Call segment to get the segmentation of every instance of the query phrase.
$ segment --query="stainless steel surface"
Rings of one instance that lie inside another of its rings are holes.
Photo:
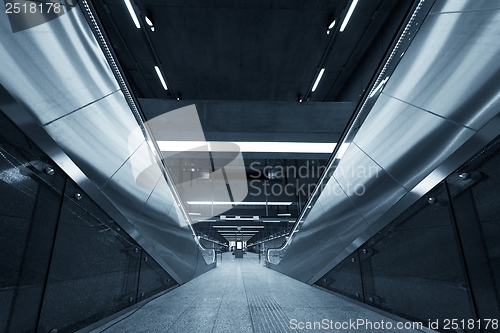
[[[98,187],[102,187],[145,140],[133,116],[126,113],[129,108],[121,92],[116,92],[58,120],[52,122],[44,127],[51,136],[74,162],[81,168],[84,173],[89,175],[92,180]],[[46,111],[38,111],[42,113]]]
[[[428,111],[464,126],[477,130],[483,126],[500,108],[500,43],[498,37],[500,33],[500,9],[438,14],[433,14],[428,16],[399,65],[397,70],[391,77],[383,91],[387,95],[394,97],[416,107]],[[447,1],[446,4],[456,4],[464,1]],[[476,1],[465,2],[473,7]]]
[[[2,62],[0,69],[0,81],[7,90],[30,111],[39,124],[45,124],[93,102],[119,89],[116,81],[99,47],[80,10],[77,8],[49,22],[17,33],[12,33],[7,15],[3,9],[0,14],[0,58]],[[36,112],[43,108],[43,112]],[[28,93],[30,98],[25,98]]]
[[[352,203],[368,224],[370,224],[377,220],[384,212],[404,195],[408,192],[399,184],[388,172],[375,163],[372,159],[355,144],[351,144],[333,175],[339,184],[344,190]],[[359,132],[356,138],[361,134]]]
[[[12,33],[8,25],[8,20],[4,13],[0,13],[0,55],[4,61],[0,70],[1,96],[1,108],[29,136],[95,201],[146,251],[180,284],[215,266],[206,264],[213,256],[213,250],[204,251],[188,225],[181,219],[182,213],[171,214],[169,202],[160,202],[165,198],[172,200],[175,196],[161,196],[152,190],[161,178],[164,191],[170,191],[159,169],[142,176],[147,177],[138,182],[136,168],[150,165],[155,154],[145,136],[123,93],[119,89],[112,72],[101,50],[81,12],[78,7],[57,19],[22,32]],[[167,229],[181,240],[174,246],[158,236]],[[165,257],[153,249],[159,242],[170,249]],[[152,208],[147,212],[142,212],[143,207]],[[145,218],[155,218],[143,223]]]
[[[44,172],[48,175],[53,175],[55,174],[55,170],[54,169],[50,167],[46,167],[44,170]]]
[[[441,163],[444,155],[449,154],[455,150],[474,134],[474,131],[422,110],[387,96],[383,93],[379,98],[353,141],[392,177],[400,184],[409,191],[423,179],[427,173]],[[395,73],[405,72],[405,67],[398,67]]]
[[[431,14],[424,22],[413,42],[409,47],[339,164],[333,177],[327,183],[334,188],[338,180],[346,195],[328,195],[324,190],[301,226],[300,230],[282,250],[273,251],[273,255],[282,258],[278,265],[269,265],[274,269],[311,284],[315,282],[410,206],[490,141],[500,134],[500,96],[497,75],[500,63],[492,61],[500,57],[500,44],[497,37],[500,25],[497,21],[500,11],[474,11],[458,14]],[[354,174],[339,175],[341,165],[368,168],[372,166],[378,173],[377,177],[358,177]],[[329,226],[334,226],[335,237],[325,244],[315,243],[315,234],[327,230]],[[367,192],[362,196],[354,197],[356,193],[346,187],[350,184],[365,184]],[[304,261],[298,253],[305,250],[318,253],[313,263]],[[464,6],[474,6],[474,1],[467,1]],[[325,214],[318,214],[319,205]],[[318,223],[324,226],[312,228]],[[450,6],[457,3],[449,0]],[[464,20],[455,24],[453,20]]]
[[[150,188],[145,188],[138,185],[134,176],[133,169],[136,165],[148,165],[151,163],[149,157],[149,148],[144,142],[136,151],[114,174],[100,189],[108,198],[132,224],[142,210],[153,190],[154,186]],[[159,171],[156,173],[149,173],[150,178],[149,180],[152,184],[156,184],[162,175]]]
[[[465,180],[467,180],[470,176],[470,174],[468,173],[461,173],[460,175],[459,173],[459,178]]]
[[[473,1],[465,0],[456,0],[452,1],[448,0],[437,0],[431,12],[434,13],[447,12],[468,11],[477,10],[481,10],[500,9],[500,2],[496,0],[477,0]]]

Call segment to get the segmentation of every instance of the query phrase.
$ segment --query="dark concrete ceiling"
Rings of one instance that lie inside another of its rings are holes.
[[[180,98],[192,100],[222,100],[297,101],[300,96],[304,97],[310,90],[320,68],[326,68],[323,79],[310,101],[356,101],[367,85],[413,1],[409,0],[360,0],[344,32],[338,32],[338,28],[350,5],[350,0],[311,1],[299,0],[259,0],[255,1],[233,0],[208,1],[204,0],[135,0],[136,11],[141,14],[141,29],[136,28],[122,0],[95,0],[96,9],[134,92],[140,98]],[[169,88],[168,92],[163,89],[153,67],[159,66],[163,69]],[[325,34],[330,18],[337,18],[337,23],[331,34]],[[155,31],[149,29],[144,20],[146,13],[153,19]]]

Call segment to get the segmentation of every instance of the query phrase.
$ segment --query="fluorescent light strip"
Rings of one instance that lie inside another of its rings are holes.
[[[136,14],[130,1],[131,0],[124,0],[124,1],[129,12],[135,25],[137,28],[141,28],[138,18]]]
[[[336,20],[333,20],[331,24],[329,25],[328,29],[332,29],[335,25],[336,24]]]
[[[155,66],[155,70],[164,89],[164,90],[168,90],[167,85],[166,87],[166,83],[158,66]]]
[[[256,234],[238,234],[240,235],[231,234],[227,233],[229,234],[221,234],[219,235],[223,236],[240,237],[245,238],[254,236]]]
[[[226,220],[231,221],[253,221],[253,218],[226,218]]]
[[[241,231],[235,230],[234,233],[256,233],[260,231],[258,230],[239,230]],[[223,233],[226,234],[231,232],[233,231],[222,230],[218,230],[219,233]]]
[[[374,96],[382,87],[387,81],[388,81],[389,77],[386,77],[385,79],[381,81],[375,89],[375,90],[371,92],[371,93],[368,97],[370,98]]]
[[[240,202],[227,202],[197,201],[187,201],[187,204],[192,205],[265,205],[288,206],[292,204],[292,202]]]
[[[258,225],[256,226],[241,226],[241,228],[253,228],[260,229],[264,228],[264,226]],[[214,225],[213,228],[236,228],[239,226],[222,226]]]
[[[225,235],[223,235],[221,234],[222,237],[226,237],[241,238],[239,237],[244,238],[252,238],[254,236],[256,235],[251,234],[253,235],[239,235],[237,236],[229,234]]]
[[[353,0],[345,18],[344,19],[342,24],[340,28],[340,32],[343,32],[347,25],[351,17],[356,6],[358,2],[358,0]]]
[[[230,142],[239,146],[240,152],[258,152],[281,153],[320,153],[331,154],[336,146],[336,143],[323,143],[301,142]],[[201,152],[208,152],[212,151],[223,152],[234,152],[234,148],[222,144],[228,142],[213,142],[213,145],[209,144],[212,142],[197,141],[156,141],[161,151],[168,152],[180,152],[184,151]],[[218,150],[211,149],[212,146],[218,147]]]
[[[197,216],[201,216],[201,213],[195,213],[191,212],[187,214],[190,214],[188,215]]]
[[[313,86],[312,91],[313,92],[315,91],[322,77],[325,70],[325,68],[322,68],[319,73]]]
[[[146,22],[149,26],[153,27],[153,23],[148,16],[145,16],[145,20]]]

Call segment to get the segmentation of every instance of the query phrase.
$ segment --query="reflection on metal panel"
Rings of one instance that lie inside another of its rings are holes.
[[[474,1],[466,0],[452,0],[454,1],[446,0],[437,0],[434,6],[431,11],[431,13],[457,12],[477,10],[500,9],[500,2],[496,0],[472,0]]]
[[[326,188],[334,189],[339,182],[344,194],[329,195],[324,189],[316,200],[324,212],[323,216],[317,213],[317,207],[313,207],[311,212],[299,226],[300,231],[283,248],[268,251],[275,258],[282,258],[278,265],[269,266],[298,279],[312,284],[376,233],[500,133],[497,119],[500,108],[500,64],[496,60],[500,54],[500,44],[497,37],[500,32],[500,11],[472,11],[463,13],[431,14],[425,21],[382,91],[338,165]],[[326,255],[318,255],[316,263],[305,262],[299,253],[302,246],[310,251],[317,250]],[[331,240],[325,248],[325,242],[316,242],[314,234],[331,230]],[[345,167],[368,169],[373,168],[373,172],[359,174],[346,172]],[[486,2],[463,1],[463,8],[486,5]],[[367,191],[362,195],[356,195],[356,183]],[[457,5],[458,1],[449,1],[445,5]],[[300,249],[296,244],[297,239],[301,240]],[[437,4],[443,8],[443,2],[438,0]]]
[[[101,189],[101,190],[109,199],[122,213],[129,221],[133,222],[142,210],[152,192],[153,188],[145,188],[137,185],[132,172],[133,165],[140,162],[149,164],[149,147],[144,143],[137,150],[120,168]],[[156,184],[162,175],[159,171],[156,174],[150,173],[150,183]]]
[[[407,191],[398,183],[383,169],[378,165],[355,144],[352,143],[333,175],[349,198],[352,203],[360,213],[368,224],[370,224],[377,220],[381,215],[385,211],[404,195]],[[324,194],[328,199],[328,192]],[[349,160],[350,164],[346,164]]]
[[[44,127],[51,136],[74,162],[95,182],[98,187],[102,187],[138,147],[145,140],[141,131],[136,131],[137,123],[131,115],[124,116],[128,106],[121,92],[116,92],[82,109],[49,124]]]
[[[164,196],[154,189],[162,178],[161,185],[165,185],[165,174],[158,163],[138,180],[134,175],[135,167],[149,167],[154,153],[143,129],[141,119],[137,118],[126,99],[125,85],[120,89],[109,66],[80,9],[76,7],[68,13],[41,25],[15,33],[11,31],[4,13],[0,13],[0,56],[3,62],[0,72],[0,83],[25,109],[22,116],[12,113],[8,114],[30,136],[43,138],[42,147],[54,160],[71,177],[128,233],[180,284],[214,266],[205,264],[213,255],[213,250],[202,251],[191,227],[181,227],[179,217],[184,215],[172,209],[173,205],[161,200],[175,197],[175,192]],[[158,235],[167,230],[177,236],[179,247],[173,247]],[[153,245],[168,247],[170,252],[165,257],[154,251]],[[11,109],[23,109],[8,96]],[[176,221],[165,226],[165,220]],[[161,191],[169,191],[169,187],[165,186]]]
[[[368,116],[364,124],[355,137],[354,142],[400,184],[409,191],[415,186],[432,170],[440,164],[445,156],[453,152],[474,134],[473,130],[466,128],[382,94]],[[354,164],[358,167],[365,164]]]
[[[3,9],[0,13],[0,58],[2,62],[0,69],[0,81],[9,92],[28,109],[40,124],[45,124],[95,101],[119,89],[118,85],[102,53],[79,8],[75,8],[65,14],[49,22],[21,32],[12,33],[7,15]]]
[[[201,171],[187,165],[176,171],[171,172],[171,180],[184,204],[189,212],[199,212],[201,207],[197,204],[190,204],[195,201],[238,202],[242,201],[248,195],[248,186],[244,161],[238,145],[230,142],[206,142],[204,134],[195,104],[167,112],[147,121],[147,125],[154,139],[163,138],[163,142],[172,146],[162,147],[162,158],[167,166],[181,165],[182,160],[191,158],[206,161],[210,168],[202,169],[202,173],[194,173]],[[205,217],[211,217],[222,214],[228,210],[228,206],[210,204],[203,207],[205,211],[210,210],[210,214],[204,214]],[[148,173],[149,169],[138,168],[141,176]],[[181,140],[192,145],[178,144]]]
[[[429,15],[419,31],[405,55],[384,89],[384,93],[417,107],[432,112],[457,123],[478,130],[500,109],[500,44],[497,39],[500,34],[500,10],[470,12]],[[468,1],[469,4],[477,1]]]

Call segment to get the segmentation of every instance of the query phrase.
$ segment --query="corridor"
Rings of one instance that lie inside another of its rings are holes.
[[[265,267],[256,254],[248,253],[241,259],[235,259],[231,253],[224,253],[221,262],[218,256],[218,267],[159,297],[132,312],[122,316],[91,332],[93,333],[108,332],[227,332],[321,332],[434,332],[426,328],[414,329],[397,329],[398,322],[359,305],[288,277]],[[356,322],[361,319],[367,323],[354,328],[349,328],[346,324]],[[308,328],[308,321],[311,326],[317,321],[316,328]],[[375,329],[382,322],[385,328]],[[368,322],[372,323],[373,329],[369,329]]]

